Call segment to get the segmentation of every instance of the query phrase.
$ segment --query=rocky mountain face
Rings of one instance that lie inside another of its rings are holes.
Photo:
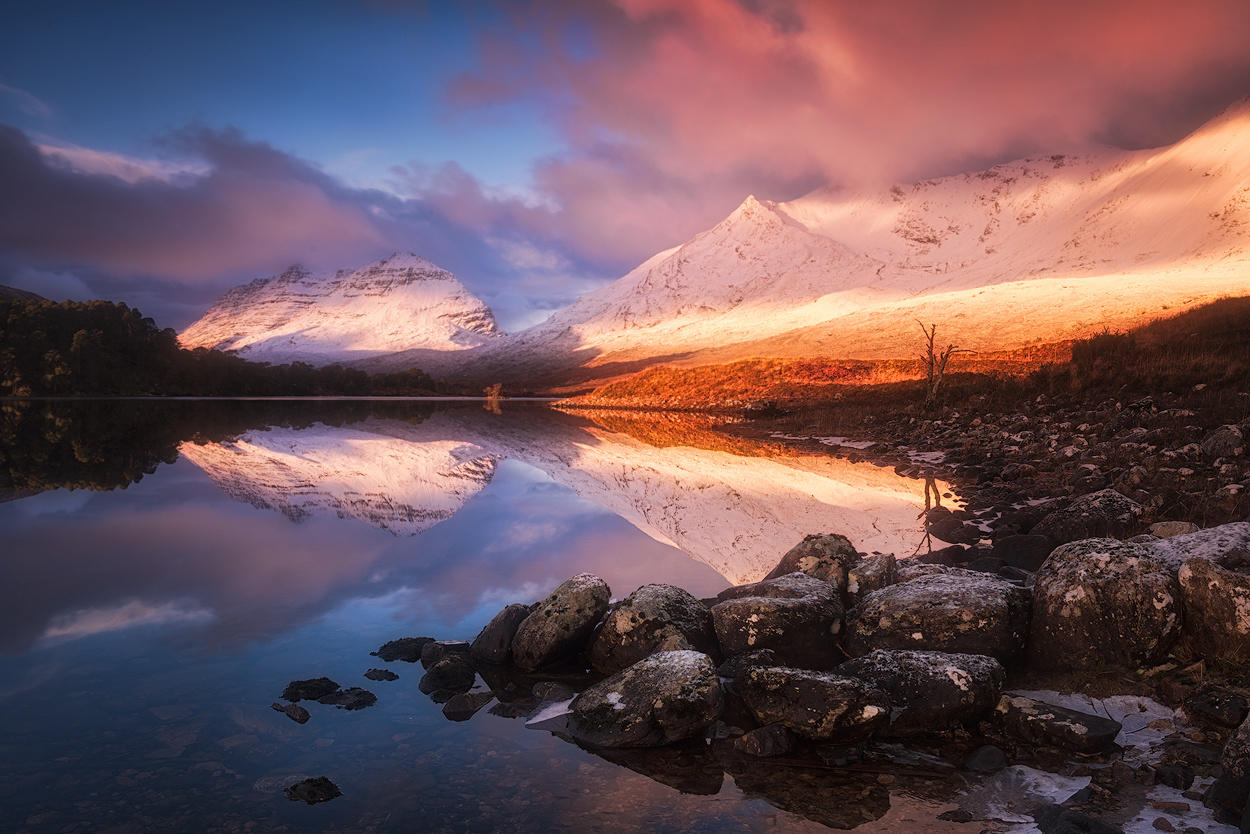
[[[490,309],[450,273],[415,255],[394,255],[353,271],[341,270],[331,275],[313,275],[299,267],[230,290],[199,320],[180,334],[180,342],[186,348],[203,347],[237,351],[247,359],[276,362],[299,360],[325,364],[415,348],[443,351],[459,351],[488,343],[501,335]]]
[[[870,192],[822,189],[790,202],[772,203],[749,197],[724,221],[680,246],[659,253],[617,281],[585,296],[533,328],[461,355],[401,353],[373,361],[379,367],[417,363],[429,370],[492,374],[599,366],[602,376],[659,361],[693,365],[757,356],[911,357],[919,340],[915,319],[938,324],[943,338],[978,351],[1012,350],[1130,326],[1226,295],[1250,292],[1250,102],[1242,102],[1176,144],[1160,149],[1030,157],[986,170]]]

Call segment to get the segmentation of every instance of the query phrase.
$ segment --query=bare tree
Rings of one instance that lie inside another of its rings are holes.
[[[953,354],[961,352],[971,353],[971,350],[958,348],[952,344],[939,351],[936,342],[936,324],[925,325],[922,321],[917,320],[921,327],[926,339],[926,351],[920,355],[920,360],[926,372],[926,391],[923,406],[924,410],[931,410],[935,407],[948,362]]]

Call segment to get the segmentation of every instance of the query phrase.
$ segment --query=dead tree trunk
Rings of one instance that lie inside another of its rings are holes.
[[[957,348],[953,344],[939,350],[936,343],[936,324],[926,325],[918,320],[926,339],[925,352],[919,357],[926,374],[926,386],[923,407],[928,412],[936,407],[940,389],[948,363],[952,355],[957,352],[973,352]]]

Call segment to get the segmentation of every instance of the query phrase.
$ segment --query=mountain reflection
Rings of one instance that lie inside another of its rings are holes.
[[[703,596],[762,575],[807,532],[842,531],[864,549],[911,554],[922,539],[923,483],[875,466],[785,450],[708,430],[692,418],[590,419],[534,405],[506,404],[500,415],[479,407],[415,402],[172,401],[135,403],[10,404],[0,424],[0,487],[11,503],[0,505],[11,581],[0,608],[0,647],[7,650],[143,625],[192,624],[212,641],[229,643],[282,633],[356,598],[390,596],[407,617],[467,638],[504,602],[535,600],[568,575],[587,569],[601,574],[621,598],[645,582],[670,581]]]

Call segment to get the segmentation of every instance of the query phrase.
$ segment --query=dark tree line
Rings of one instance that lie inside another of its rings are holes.
[[[40,299],[0,299],[0,396],[288,396],[421,395],[460,393],[444,382],[434,380],[417,369],[376,375],[338,365],[319,368],[300,362],[278,365],[244,360],[235,355],[202,348],[186,350],[179,347],[174,329],[159,329],[153,320],[125,304],[104,301],[56,303]]]

